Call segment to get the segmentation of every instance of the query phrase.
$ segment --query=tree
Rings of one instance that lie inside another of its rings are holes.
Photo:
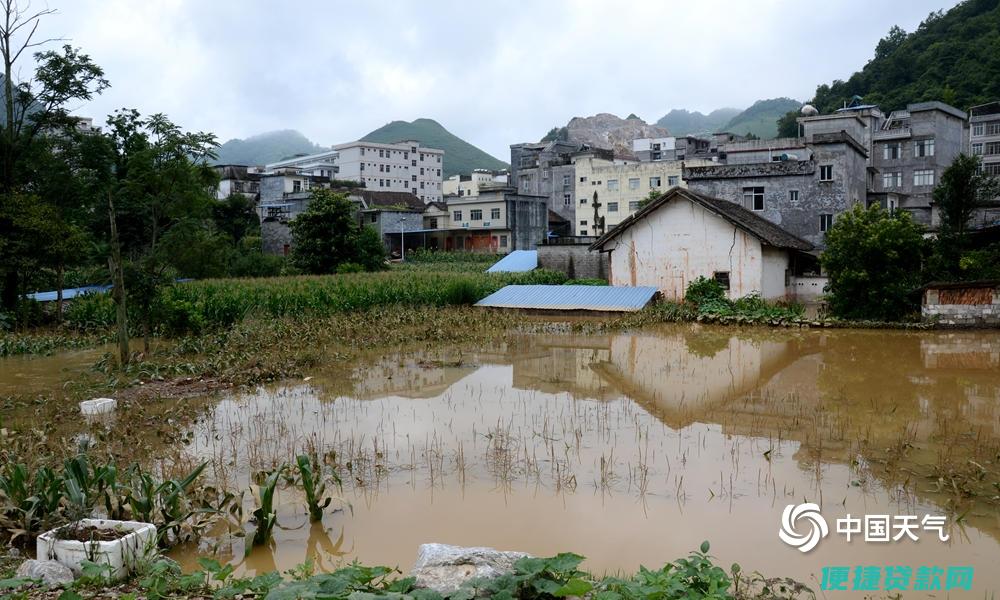
[[[25,275],[24,263],[9,252],[11,248],[32,244],[33,240],[13,241],[13,235],[30,231],[15,227],[15,196],[25,183],[24,159],[41,138],[59,134],[75,127],[77,121],[68,114],[71,107],[88,100],[108,87],[103,71],[84,54],[68,45],[63,46],[61,52],[51,51],[38,52],[31,57],[34,61],[33,77],[23,80],[16,79],[32,49],[57,40],[37,38],[40,20],[56,11],[49,9],[31,11],[29,5],[10,0],[1,0],[0,6],[0,57],[3,61],[2,99],[4,120],[0,129],[0,239],[10,243],[0,244],[0,273],[3,282],[0,303],[4,309],[10,309],[16,304]]]
[[[651,202],[657,199],[661,194],[655,190],[651,190],[646,197],[639,201],[639,209],[643,208]]]
[[[797,121],[801,111],[793,110],[786,113],[777,120],[777,137],[781,138],[794,137],[799,137],[799,127]]]
[[[938,185],[933,191],[934,202],[939,212],[942,232],[950,235],[964,236],[977,209],[995,199],[1000,192],[996,179],[982,172],[979,157],[960,154],[944,172]]]
[[[386,251],[380,235],[377,230],[371,227],[363,227],[359,234],[357,242],[357,251],[356,262],[362,266],[368,271],[376,271],[385,268],[386,255]]]
[[[307,209],[296,217],[290,224],[293,241],[292,262],[302,271],[315,274],[334,273],[339,265],[345,262],[355,262],[359,232],[354,204],[345,195],[322,189],[317,189],[312,191]]]
[[[127,293],[120,290],[113,296],[117,302],[128,302],[139,317],[143,332],[144,347],[147,351],[154,306],[161,288],[173,280],[178,265],[173,259],[172,252],[197,232],[210,217],[215,198],[210,190],[217,184],[217,176],[207,162],[217,146],[214,135],[202,132],[184,132],[164,115],[156,114],[144,119],[136,110],[120,110],[109,118],[107,139],[113,148],[111,171],[113,177],[108,194],[114,198],[109,208],[111,224],[117,232],[112,242],[112,253],[121,252],[120,260],[112,260],[112,276],[117,290],[123,281]]]
[[[820,259],[829,276],[829,306],[835,315],[845,318],[872,318],[884,320],[898,320],[913,310],[915,306],[911,299],[914,291],[920,284],[920,269],[924,246],[921,227],[905,211],[887,212],[876,205],[866,209],[857,204],[852,210],[841,214],[826,235],[827,248]]]
[[[255,209],[255,204],[253,200],[239,193],[233,193],[226,198],[212,205],[212,219],[218,231],[227,237],[232,247],[239,247],[243,239],[248,236],[260,236],[260,221]]]

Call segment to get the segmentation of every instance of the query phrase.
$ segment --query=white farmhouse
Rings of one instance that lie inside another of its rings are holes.
[[[689,283],[700,276],[717,279],[727,289],[730,299],[756,292],[766,299],[777,300],[794,297],[793,275],[797,259],[814,246],[737,204],[675,187],[631,215],[596,241],[589,249],[609,254],[609,281],[615,286],[656,286],[666,299],[681,300]]]

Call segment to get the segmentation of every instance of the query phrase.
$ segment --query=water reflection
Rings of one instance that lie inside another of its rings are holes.
[[[1000,589],[1000,575],[988,567],[1000,559],[1000,523],[994,498],[983,493],[995,484],[1000,432],[1000,335],[986,332],[943,333],[736,330],[694,326],[673,326],[647,331],[588,336],[527,334],[490,347],[444,348],[384,357],[351,370],[222,400],[195,432],[192,453],[212,459],[217,476],[233,485],[245,484],[248,475],[311,448],[341,468],[354,512],[327,516],[325,527],[301,525],[301,503],[286,490],[275,550],[253,553],[243,568],[251,572],[292,566],[311,556],[326,568],[340,558],[408,566],[419,543],[434,541],[522,549],[541,554],[571,549],[589,557],[588,566],[595,571],[629,569],[678,557],[708,538],[722,561],[808,581],[827,564],[977,564],[977,592]],[[830,539],[807,557],[779,543],[776,531],[781,508],[804,499],[820,502],[832,518],[841,514],[947,512],[964,515],[949,544],[923,542],[885,547]]]

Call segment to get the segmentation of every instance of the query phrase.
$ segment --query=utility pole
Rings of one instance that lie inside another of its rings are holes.
[[[400,220],[401,252],[401,262],[405,262],[405,235],[404,226],[406,218],[404,215]]]

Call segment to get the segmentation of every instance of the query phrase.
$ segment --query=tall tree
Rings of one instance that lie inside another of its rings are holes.
[[[143,332],[144,346],[147,351],[155,302],[161,287],[173,280],[171,248],[176,248],[175,238],[184,236],[210,219],[214,196],[211,191],[217,183],[217,174],[207,163],[218,145],[213,134],[201,132],[185,132],[164,115],[156,114],[144,119],[135,109],[118,111],[108,119],[108,137],[113,148],[113,180],[110,192],[113,196],[113,210],[110,217],[117,231],[122,257],[116,264],[125,273],[112,273],[114,279],[123,279],[128,294],[116,294],[116,301],[128,301],[139,319]]]
[[[354,204],[344,195],[323,189],[316,189],[311,194],[310,201],[307,209],[293,220],[290,225],[294,243],[292,258],[295,265],[303,271],[314,274],[333,273],[341,263],[355,262],[359,237],[359,228]]]
[[[994,201],[1000,193],[997,179],[986,174],[982,171],[979,157],[960,154],[944,172],[939,183],[933,192],[933,198],[940,215],[942,232],[959,236],[964,236],[978,208]]]
[[[13,236],[31,231],[16,227],[16,196],[25,182],[24,160],[41,138],[75,127],[76,121],[69,113],[69,105],[88,100],[109,86],[101,69],[77,49],[64,45],[60,51],[47,51],[31,54],[32,50],[57,40],[38,36],[39,26],[43,18],[55,12],[51,9],[31,10],[30,5],[12,0],[0,0],[0,57],[3,61],[3,122],[0,131],[0,237],[5,243],[0,244],[0,273],[2,280],[0,303],[4,309],[11,309],[16,304],[24,272],[18,269],[23,266],[11,252],[20,245],[30,244],[30,240],[13,241]],[[33,72],[33,76],[23,80],[17,79],[18,73]],[[22,68],[27,60],[34,60],[34,69]]]

